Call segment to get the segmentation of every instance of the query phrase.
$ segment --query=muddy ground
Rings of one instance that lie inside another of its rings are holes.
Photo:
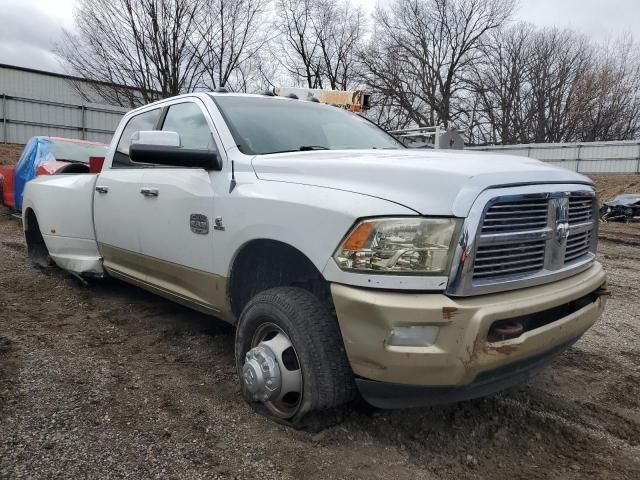
[[[0,211],[0,273],[0,478],[115,478],[414,479],[581,479],[585,478],[640,479],[640,225],[603,225],[599,257],[608,270],[613,296],[601,321],[528,386],[489,398],[443,407],[396,411],[375,411],[356,405],[348,410],[344,422],[318,434],[294,431],[258,417],[241,399],[235,376],[233,355],[234,331],[225,324],[115,280],[95,281],[84,287],[60,270],[40,271],[28,266],[19,221]]]

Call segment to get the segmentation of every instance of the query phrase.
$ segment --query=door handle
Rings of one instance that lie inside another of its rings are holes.
[[[107,186],[96,186],[95,189],[95,191],[101,194],[107,194],[109,190],[109,187]]]
[[[159,190],[156,188],[147,187],[143,187],[142,189],[141,187],[140,193],[145,196],[152,197],[157,197],[159,194]]]

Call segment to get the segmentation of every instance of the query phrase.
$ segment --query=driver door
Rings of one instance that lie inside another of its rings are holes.
[[[212,232],[215,212],[215,193],[211,177],[221,172],[209,172],[202,168],[151,166],[144,170],[141,181],[140,195],[142,207],[139,219],[140,242],[145,261],[147,283],[176,300],[198,309],[213,313],[217,313],[220,302],[215,292],[225,292],[224,284],[218,285],[223,279],[213,273],[213,258],[215,251]],[[182,146],[188,149],[216,150],[211,128],[204,106],[194,99],[169,105],[161,130],[177,132],[181,138]]]

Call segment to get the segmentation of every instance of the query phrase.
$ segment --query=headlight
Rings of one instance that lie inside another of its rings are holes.
[[[335,252],[334,258],[341,269],[359,272],[426,275],[441,275],[447,271],[453,249],[454,237],[459,221],[451,218],[386,218],[361,221],[355,226]]]

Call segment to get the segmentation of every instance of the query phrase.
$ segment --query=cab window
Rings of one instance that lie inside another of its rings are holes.
[[[119,140],[113,160],[112,164],[112,168],[141,168],[143,164],[132,162],[129,157],[129,149],[132,134],[138,131],[155,130],[162,109],[158,108],[137,115],[131,118],[126,125]]]

